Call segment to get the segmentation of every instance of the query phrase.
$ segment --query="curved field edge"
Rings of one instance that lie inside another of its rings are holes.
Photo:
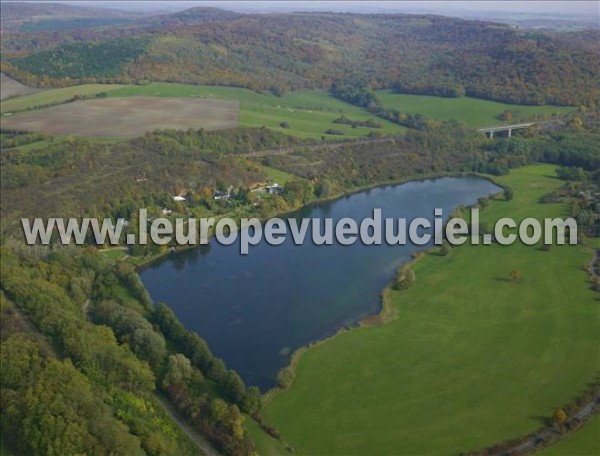
[[[580,429],[569,435],[565,439],[546,449],[535,454],[541,456],[597,456],[600,452],[600,415],[597,415]]]
[[[408,291],[390,293],[397,317],[386,326],[354,329],[307,350],[298,362],[294,381],[288,390],[277,395],[266,405],[263,416],[299,454],[445,454],[478,449],[533,431],[552,413],[552,409],[574,399],[597,374],[600,366],[597,348],[600,338],[598,331],[600,302],[590,287],[582,267],[591,257],[583,246],[554,247],[549,251],[517,244],[509,247],[489,246],[455,248],[447,258],[431,253],[414,266],[418,283]],[[518,220],[530,216],[537,218],[568,215],[565,204],[538,204],[538,198],[563,184],[554,176],[554,167],[544,165],[513,170],[510,175],[498,179],[499,184],[511,186],[516,193],[512,201],[494,201],[481,216],[485,222],[509,215]],[[518,283],[508,279],[513,268],[521,272]]]

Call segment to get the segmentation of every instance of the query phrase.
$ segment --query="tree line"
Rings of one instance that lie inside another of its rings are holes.
[[[115,265],[103,260],[95,251],[78,248],[53,249],[24,247],[17,243],[2,247],[3,266],[1,275],[2,299],[2,416],[3,436],[9,436],[10,446],[28,454],[194,454],[193,446],[161,409],[153,395],[156,390],[166,393],[184,413],[192,417],[180,403],[182,391],[186,391],[186,405],[195,409],[191,422],[217,448],[226,454],[247,455],[255,451],[245,428],[242,412],[257,413],[261,407],[257,388],[247,388],[239,376],[211,353],[205,341],[195,333],[186,331],[169,309],[162,305],[154,306],[132,268],[124,263]],[[20,312],[34,325],[30,328],[19,319]],[[35,327],[43,337],[35,338]]]

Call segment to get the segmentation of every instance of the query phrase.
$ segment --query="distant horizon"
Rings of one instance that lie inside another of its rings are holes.
[[[420,12],[429,13],[460,15],[473,15],[480,16],[488,14],[520,15],[525,14],[529,19],[537,17],[542,18],[561,16],[566,17],[584,17],[589,20],[594,20],[593,16],[600,20],[600,1],[527,1],[467,1],[446,1],[434,0],[430,1],[366,0],[352,0],[348,1],[336,0],[319,1],[313,0],[296,1],[292,0],[252,0],[214,0],[210,1],[184,0],[24,0],[2,0],[3,3],[57,3],[75,5],[82,5],[109,8],[139,10],[145,7],[152,10],[175,11],[200,6],[213,7],[242,12],[275,12],[308,11],[364,12],[416,13]]]

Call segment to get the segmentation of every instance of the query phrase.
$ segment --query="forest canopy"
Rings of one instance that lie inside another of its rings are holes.
[[[179,14],[139,23],[136,27],[6,34],[2,41],[2,71],[23,83],[38,86],[59,86],[82,82],[132,82],[161,81],[238,86],[280,94],[304,88],[330,88],[333,83],[350,75],[363,78],[374,90],[385,88],[411,93],[451,97],[468,96],[522,104],[592,105],[600,100],[600,40],[598,31],[559,32],[514,29],[506,25],[434,16],[303,13],[271,15],[237,15],[217,14],[212,9],[210,14]],[[100,52],[106,65],[99,66],[89,57]]]

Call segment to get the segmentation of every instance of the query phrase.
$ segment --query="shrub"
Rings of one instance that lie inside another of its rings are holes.
[[[446,241],[444,241],[441,246],[440,251],[441,255],[446,256],[450,255],[452,250],[452,248],[450,244]]]
[[[280,370],[277,375],[277,379],[279,386],[283,389],[287,389],[291,384],[293,380],[294,376],[293,370],[292,368],[288,366]]]
[[[397,290],[405,290],[413,286],[416,280],[415,274],[413,270],[407,267],[406,267],[399,270],[395,280],[393,284],[393,288]]]

